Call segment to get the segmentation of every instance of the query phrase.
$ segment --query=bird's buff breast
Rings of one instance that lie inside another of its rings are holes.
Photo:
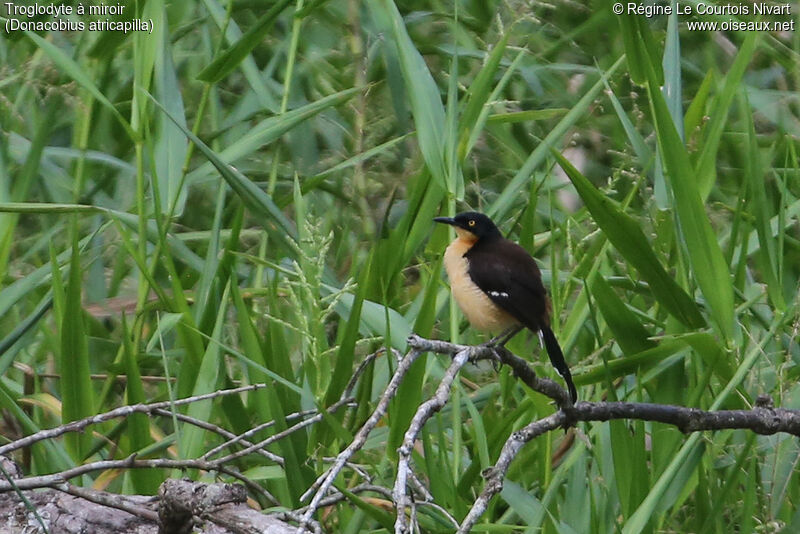
[[[459,307],[473,327],[484,332],[500,332],[518,323],[514,318],[495,304],[490,298],[473,283],[469,275],[469,262],[464,256],[471,246],[471,242],[461,239],[456,239],[445,249],[444,262],[453,295]]]

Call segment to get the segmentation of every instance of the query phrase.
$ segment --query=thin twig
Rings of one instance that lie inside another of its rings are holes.
[[[528,362],[502,347],[482,346],[472,347],[472,359],[490,359],[510,366],[515,376],[531,388],[555,400],[559,408],[554,414],[531,423],[508,438],[495,465],[487,471],[484,489],[461,524],[458,532],[469,532],[487,508],[489,502],[502,488],[504,478],[512,461],[526,443],[549,431],[574,425],[578,421],[605,421],[617,419],[630,419],[659,422],[672,425],[685,433],[710,430],[735,429],[746,429],[764,435],[784,432],[800,437],[800,411],[774,408],[768,395],[759,397],[754,408],[747,410],[726,410],[708,411],[680,406],[645,403],[617,402],[579,402],[573,406],[565,389],[555,381],[537,377]],[[409,345],[417,350],[458,355],[470,347],[441,341],[424,339],[413,334],[409,339]],[[395,500],[398,511],[396,531],[400,531],[397,526],[404,524],[407,495],[396,490],[409,469],[399,464],[395,488]]]
[[[272,443],[284,438],[293,433],[306,427],[316,423],[323,419],[323,415],[319,413],[314,416],[299,422],[294,425],[259,442],[251,445],[234,453],[231,453],[226,456],[220,458],[215,461],[224,464],[228,463],[236,459],[247,455],[256,450],[261,449]],[[340,408],[352,402],[352,399],[342,399],[329,407],[326,411],[331,414],[336,412]]]
[[[100,505],[117,509],[124,511],[148,521],[158,523],[158,513],[150,509],[130,502],[130,500],[124,496],[83,488],[66,482],[61,484],[56,484],[50,487],[63,492]]]
[[[301,532],[305,529],[306,521],[310,520],[318,508],[320,502],[332,485],[335,479],[349,460],[364,444],[369,434],[377,425],[387,412],[390,401],[395,396],[404,377],[421,353],[419,350],[411,350],[400,362],[397,368],[372,414],[358,431],[350,444],[338,455],[334,465],[313,484],[300,499],[306,500],[313,491],[317,490],[303,515],[297,532]]]
[[[511,434],[505,443],[498,459],[494,466],[488,470],[484,489],[474,503],[458,530],[458,534],[470,532],[481,516],[486,510],[491,499],[502,489],[505,476],[511,463],[523,446],[531,440],[540,435],[560,427],[566,422],[567,416],[560,410],[547,417],[532,423],[520,430]]]
[[[413,334],[409,338],[409,346],[422,351],[428,351],[440,354],[455,354],[468,349],[472,351],[470,361],[488,360],[501,363],[509,366],[515,376],[532,389],[554,400],[559,407],[566,408],[572,404],[570,397],[566,389],[553,380],[537,377],[535,372],[526,360],[515,355],[503,347],[495,347],[486,345],[472,346],[455,344],[443,341],[426,339]]]
[[[162,415],[168,417],[174,417],[178,420],[215,433],[229,440],[218,447],[211,450],[215,451],[233,443],[240,442],[246,446],[252,446],[252,443],[243,438],[244,435],[249,433],[249,431],[241,435],[237,435],[219,426],[182,414],[162,409],[156,409],[153,413],[158,415]],[[284,465],[284,459],[280,456],[266,450],[261,449],[257,449],[252,451],[282,466]],[[201,458],[207,461],[212,454],[206,452]],[[270,424],[275,423],[272,420]]]
[[[26,490],[49,487],[53,487],[68,480],[97,471],[116,469],[159,468],[168,469],[179,469],[183,470],[194,469],[211,472],[217,471],[236,476],[236,474],[217,461],[189,460],[157,459],[137,459],[134,454],[126,458],[117,460],[104,460],[85,464],[51,474],[26,477],[14,480],[14,484],[21,490]],[[14,487],[8,482],[0,480],[0,493],[11,491]]]
[[[154,403],[123,406],[109,411],[69,423],[50,429],[43,430],[16,440],[0,447],[0,455],[8,455],[11,451],[30,446],[37,442],[57,437],[70,432],[80,432],[89,426],[101,423],[116,418],[128,417],[134,413],[151,413],[155,410],[168,408],[172,406],[178,406],[215,398],[251,391],[266,387],[266,383],[250,385],[232,389],[222,390],[173,401],[165,401]]]
[[[223,450],[237,443],[241,443],[247,446],[254,445],[247,439],[252,436],[275,425],[276,421],[272,420],[256,426],[239,435],[226,431],[227,435],[223,435],[227,438],[227,441],[215,447],[203,454],[202,458],[208,459],[214,456]],[[319,413],[317,409],[304,410],[306,411],[297,412],[288,415],[284,418],[286,422],[296,419]],[[282,457],[279,463],[283,465]]]
[[[466,348],[456,354],[451,364],[445,372],[433,397],[421,404],[417,410],[406,432],[402,443],[398,450],[398,468],[393,493],[396,509],[395,533],[400,534],[405,534],[409,528],[406,510],[410,503],[407,488],[407,482],[410,470],[410,458],[416,439],[425,423],[446,404],[450,396],[450,389],[459,370],[466,363],[472,352],[471,348]]]

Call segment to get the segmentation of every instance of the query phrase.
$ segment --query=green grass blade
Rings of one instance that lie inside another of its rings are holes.
[[[509,210],[518,197],[520,190],[525,189],[535,169],[544,162],[552,149],[560,143],[562,138],[570,128],[582,118],[604,87],[604,80],[611,77],[623,63],[625,57],[621,57],[605,72],[601,76],[601,80],[594,84],[578,102],[570,110],[564,118],[560,121],[531,153],[512,179],[494,202],[490,205],[486,211],[488,215],[501,219]]]
[[[267,217],[277,223],[279,230],[276,237],[292,247],[296,231],[293,225],[285,216],[275,204],[269,195],[241,173],[233,167],[227,164],[210,148],[169,114],[163,106],[153,99],[156,106],[169,117],[200,150],[217,169],[225,180],[240,197],[247,207],[257,214]]]
[[[772,237],[770,229],[770,206],[768,202],[764,183],[766,178],[761,162],[761,156],[752,116],[749,112],[750,108],[746,94],[743,92],[739,100],[742,113],[747,126],[747,144],[742,150],[746,163],[744,176],[748,183],[749,211],[753,218],[760,246],[756,254],[759,259],[760,270],[767,287],[767,292],[772,306],[781,311],[786,310],[786,303],[783,296],[783,288],[779,280],[778,240]],[[766,159],[771,159],[771,149]]]
[[[652,166],[654,159],[653,151],[647,145],[644,139],[635,128],[621,104],[619,100],[605,78],[603,79],[607,94],[639,161],[643,170],[648,171]]]
[[[416,127],[419,146],[425,162],[434,178],[443,186],[447,186],[444,145],[445,111],[439,90],[425,62],[409,36],[402,18],[394,3],[389,0],[379,0],[368,4],[373,15],[380,25],[392,38],[391,43],[396,49]]]
[[[122,348],[126,379],[126,404],[131,405],[147,402],[135,349],[132,340],[132,334],[129,329],[123,313],[122,318],[122,331],[123,339]],[[153,443],[150,434],[150,421],[146,413],[133,413],[127,419],[127,430],[130,444],[128,454],[132,454],[141,451]],[[147,495],[155,494],[163,479],[157,470],[130,470],[131,482],[136,492]]]
[[[617,17],[620,28],[631,80],[638,85],[644,85],[647,79],[648,66],[658,64],[659,54],[647,20],[644,15],[625,14]],[[663,74],[658,79],[663,81]]]
[[[494,46],[488,56],[487,60],[470,85],[464,98],[465,103],[459,126],[459,134],[458,157],[459,161],[463,161],[471,147],[469,143],[470,137],[477,134],[484,126],[479,122],[479,118],[488,101],[491,90],[491,84],[499,67],[511,33],[506,32]]]
[[[213,391],[218,388],[223,361],[222,360],[223,353],[220,344],[227,307],[229,288],[226,287],[219,304],[216,323],[205,353],[202,358],[201,364],[193,388],[193,395],[205,394]],[[183,426],[178,444],[179,456],[186,459],[199,457],[205,449],[205,440],[206,430],[189,424]],[[211,417],[213,400],[209,399],[191,404],[187,412],[188,416],[207,422]]]
[[[572,182],[595,221],[624,258],[633,265],[642,277],[647,281],[654,296],[669,312],[689,328],[701,328],[705,323],[703,318],[694,302],[666,271],[656,256],[650,244],[636,221],[622,211],[614,202],[599,191],[576,169],[561,154],[554,151],[553,155]]]
[[[716,236],[704,209],[686,149],[676,130],[665,101],[654,77],[651,77],[648,89],[659,145],[674,197],[675,209],[680,227],[680,234],[684,240],[692,271],[699,287],[710,306],[711,313],[720,332],[726,339],[732,339],[734,328],[734,307],[731,277]]]
[[[491,114],[486,118],[487,123],[496,124],[513,123],[533,121],[546,120],[558,117],[564,115],[570,111],[566,108],[552,108],[548,109],[529,110],[514,112]]]
[[[156,132],[153,144],[156,175],[159,183],[160,199],[160,210],[163,214],[171,211],[176,215],[182,214],[187,192],[182,188],[183,178],[182,168],[188,151],[188,144],[180,128],[176,127],[163,113],[155,116]],[[155,59],[154,72],[154,95],[158,101],[163,102],[168,112],[186,127],[184,99],[180,89],[179,74],[173,60],[173,50],[169,37],[168,24],[161,23],[160,46]]]
[[[269,87],[253,57],[246,56],[240,63],[242,72],[260,108],[264,108],[274,112],[278,111],[279,105]],[[235,21],[229,17],[229,11],[215,0],[203,0],[203,4],[219,28],[225,31],[225,39],[230,44],[238,42],[242,37],[242,33]]]
[[[687,349],[687,343],[679,340],[667,340],[661,342],[655,347],[636,354],[584,367],[581,372],[575,374],[574,379],[576,385],[587,385],[602,382],[607,379],[614,379],[650,368],[673,357],[677,359],[680,354]]]
[[[706,111],[706,106],[712,83],[714,79],[712,70],[709,70],[703,80],[687,109],[684,119],[684,129],[687,141],[692,139],[692,137],[700,128],[703,122]]]
[[[678,31],[678,14],[674,11],[668,18],[667,34],[662,65],[664,78],[662,92],[676,129],[681,139],[685,141],[684,128],[684,123],[682,107],[682,87],[680,53],[680,43]]]
[[[366,279],[370,276],[369,272],[372,264],[370,255],[362,270],[360,280],[357,291],[353,299],[344,327],[344,333],[339,343],[332,377],[323,404],[328,407],[339,399],[353,371],[353,366],[355,358],[355,349],[359,331],[366,288]]]
[[[202,165],[187,176],[187,181],[193,182],[211,174],[212,167],[220,169],[215,160],[226,164],[230,164],[238,160],[251,156],[259,150],[276,141],[283,135],[322,112],[345,102],[363,89],[354,87],[324,97],[314,102],[279,115],[268,117],[260,122],[217,154],[212,159],[200,145],[197,145],[209,160],[208,164]],[[156,105],[196,144],[200,141],[188,131],[166,108],[156,101]]]
[[[138,138],[131,126],[112,103],[101,92],[83,69],[73,59],[68,56],[60,49],[50,42],[33,32],[26,30],[25,35],[46,54],[50,57],[57,67],[83,87],[99,102],[110,111],[119,122],[130,138],[133,142]]]
[[[716,179],[716,163],[718,151],[727,118],[728,112],[732,105],[734,96],[741,88],[741,82],[747,66],[750,62],[755,52],[760,32],[747,32],[737,55],[726,77],[722,90],[714,100],[713,108],[709,112],[710,121],[705,127],[705,132],[701,152],[694,169],[694,179],[698,182],[697,188],[703,200],[707,199]]]
[[[649,339],[650,335],[637,317],[624,303],[603,278],[602,275],[596,274],[589,283],[590,290],[593,294],[594,300],[612,332],[615,340],[626,355],[632,355],[653,348],[656,344]]]
[[[85,326],[81,301],[82,295],[82,273],[77,233],[77,220],[72,221],[72,254],[61,319],[61,338],[59,367],[61,374],[62,418],[64,423],[87,417],[94,413],[94,399]],[[89,445],[89,435],[84,433],[74,433],[67,437],[68,446],[75,459],[81,460]]]
[[[13,358],[2,358],[14,345],[18,341],[27,333],[30,332],[47,313],[53,305],[53,297],[49,292],[40,302],[32,313],[23,320],[7,335],[0,341],[0,375],[4,374],[11,363],[13,363]]]
[[[291,0],[279,0],[255,21],[248,31],[229,48],[220,54],[196,76],[199,80],[209,83],[217,83],[237,67],[250,53],[253,49],[265,39],[275,21]]]
[[[490,115],[491,106],[485,104],[499,99],[526,56],[526,52],[522,49],[510,64],[482,107],[473,125],[468,124],[466,119],[461,119],[469,129],[465,133],[469,134],[465,144],[459,147],[459,153],[463,159],[470,154],[487,124],[491,124],[509,122],[513,123],[520,119],[529,120],[536,120],[548,116],[552,110],[529,110],[516,113]],[[564,113],[569,112],[565,108]]]

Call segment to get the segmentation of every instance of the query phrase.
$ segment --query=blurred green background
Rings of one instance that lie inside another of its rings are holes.
[[[331,406],[366,355],[387,347],[403,351],[409,332],[464,343],[482,342],[451,303],[440,260],[451,232],[430,219],[471,208],[485,212],[538,259],[553,301],[554,326],[584,401],[621,400],[671,403],[707,409],[751,407],[757,394],[768,394],[779,407],[798,408],[800,234],[798,169],[800,42],[797,32],[689,32],[686,21],[755,21],[755,16],[616,16],[610,2],[316,0],[148,2],[129,2],[117,20],[148,20],[153,32],[0,32],[0,434],[7,440],[129,403],[174,399],[246,383],[267,382],[266,389],[181,410],[237,433],[274,419],[262,439],[297,422],[289,414]],[[583,423],[574,432],[545,435],[523,449],[477,530],[489,532],[797,532],[800,528],[797,439],[735,431],[685,435],[661,423]],[[449,406],[426,425],[413,464],[439,506],[420,506],[418,520],[426,532],[453,530],[444,510],[460,521],[482,486],[481,471],[493,463],[510,432],[555,410],[548,399],[524,389],[505,369],[465,368]],[[354,390],[356,409],[342,410],[270,446],[283,465],[249,455],[234,466],[276,496],[263,507],[297,509],[303,493],[369,415],[397,362],[384,351],[361,374]],[[448,360],[430,355],[415,363],[386,419],[336,484],[357,491],[317,516],[331,532],[391,531],[391,502],[358,486],[366,481],[391,488],[398,445],[416,407],[435,387]],[[129,456],[195,458],[222,441],[218,435],[171,419],[139,415],[31,448],[17,458],[29,474],[51,473],[84,462]],[[98,472],[75,482],[117,492],[154,493],[169,471]],[[525,333],[508,344],[546,376],[555,377],[534,336]],[[800,10],[793,2],[792,13],[763,20],[792,21]]]

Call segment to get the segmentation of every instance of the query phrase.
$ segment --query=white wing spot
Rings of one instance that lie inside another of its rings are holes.
[[[489,295],[493,297],[497,297],[508,298],[508,296],[509,296],[507,292],[497,291],[488,291]]]

